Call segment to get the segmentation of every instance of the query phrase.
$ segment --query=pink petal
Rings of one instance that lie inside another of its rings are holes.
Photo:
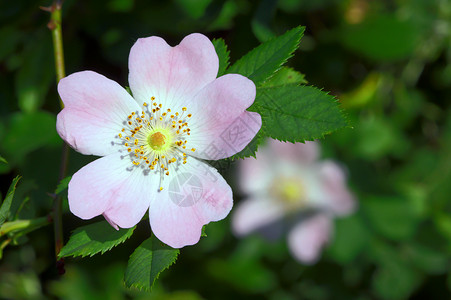
[[[239,161],[239,182],[238,182],[241,191],[247,194],[260,193],[267,190],[271,184],[275,179],[277,175],[277,166],[274,162],[277,158],[267,145],[263,144],[259,148],[255,158],[251,157]]]
[[[139,102],[149,102],[152,96],[156,97],[156,102],[164,104],[164,109],[169,108],[176,112],[181,108],[183,100],[190,99],[207,84],[215,79],[218,71],[219,61],[213,45],[207,37],[201,34],[195,33],[187,36],[182,40],[180,44],[174,47],[170,47],[163,39],[155,36],[139,39],[133,46],[130,52],[129,61],[129,83],[135,99]]]
[[[237,74],[229,74],[216,79],[196,95],[192,102],[187,105],[192,112],[192,118],[188,122],[191,134],[188,140],[188,145],[197,149],[192,155],[203,159],[216,160],[228,157],[235,154],[244,149],[255,136],[261,127],[261,116],[257,113],[245,111],[254,102],[256,90],[254,83],[245,77]]]
[[[126,170],[132,165],[127,157],[122,157],[119,153],[100,158],[88,164],[74,174],[69,184],[68,191],[69,206],[72,213],[83,219],[89,219],[104,213],[107,220],[116,228],[117,226],[127,228],[131,227],[138,223],[149,206],[152,188],[156,191],[158,187],[150,181],[150,176],[144,176],[141,169]]]
[[[320,256],[322,249],[328,242],[331,236],[332,223],[329,217],[325,215],[320,214],[302,221],[298,224],[289,232],[288,241],[289,248],[293,256],[298,260],[306,264],[313,264],[317,262]]]
[[[320,151],[319,150],[319,146],[317,142],[309,141],[304,142],[306,143],[298,143],[282,142],[274,139],[270,139],[268,143],[271,152],[272,151],[273,155],[284,159],[292,161],[294,163],[303,164],[307,164],[314,163],[318,159]]]
[[[351,213],[355,210],[356,206],[356,202],[354,196],[349,190],[346,184],[346,177],[344,172],[340,166],[336,163],[332,161],[328,160],[323,162],[319,164],[319,176],[321,177],[323,188],[327,198],[327,206],[337,215],[347,215]]]
[[[226,217],[231,209],[233,204],[231,188],[217,171],[206,164],[191,157],[187,161],[187,165],[181,165],[178,171],[172,176],[165,177],[163,184],[163,189],[156,198],[152,199],[149,211],[151,228],[157,238],[172,247],[179,248],[197,243],[200,238],[202,226],[212,221],[217,221]]]
[[[101,156],[107,155],[117,150],[116,137],[123,127],[122,123],[132,111],[140,110],[137,104],[129,94],[117,83],[97,73],[90,71],[85,71],[72,74],[61,80],[58,85],[58,91],[66,107],[58,114],[57,121],[57,130],[60,136],[72,147],[79,152],[85,154],[89,154]]]
[[[285,216],[285,212],[284,207],[275,201],[270,199],[266,196],[261,196],[246,200],[239,204],[232,215],[232,229],[237,236],[243,236],[272,223]]]

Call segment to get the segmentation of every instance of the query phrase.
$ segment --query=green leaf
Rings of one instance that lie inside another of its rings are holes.
[[[161,272],[168,268],[175,262],[179,254],[179,250],[175,249],[163,244],[154,237],[153,236],[146,240],[138,247],[135,250],[130,257],[125,274],[125,283],[127,287],[134,287],[141,289],[150,290]]]
[[[0,61],[4,61],[8,56],[12,54],[25,36],[24,32],[19,31],[18,29],[12,26],[3,26],[0,30],[0,43],[3,47],[0,47]]]
[[[344,265],[350,264],[367,246],[368,242],[368,231],[361,219],[358,215],[353,215],[353,216],[335,220],[335,230],[334,239],[327,251],[335,261]]]
[[[122,243],[132,235],[135,228],[116,230],[105,221],[101,221],[90,225],[80,227],[74,230],[68,242],[61,250],[59,257],[78,256],[92,256],[98,253],[102,254],[116,246]]]
[[[222,39],[214,39],[212,42],[214,46],[219,59],[219,68],[217,77],[223,76],[226,70],[229,65],[229,54],[230,52],[227,47],[224,40]]]
[[[433,274],[437,275],[446,273],[449,268],[448,261],[448,255],[442,251],[433,248],[428,245],[424,245],[419,243],[417,244],[407,244],[402,252],[404,256],[408,258],[412,265],[416,266],[418,269],[423,271],[429,274]]]
[[[22,176],[18,176],[13,179],[13,180],[10,186],[5,199],[4,200],[0,208],[0,227],[8,218],[10,213],[10,209],[16,188],[16,186],[21,177]]]
[[[406,199],[389,196],[372,196],[361,200],[361,208],[374,230],[385,237],[397,241],[403,239],[407,239],[415,234],[418,224],[420,220],[419,217]]]
[[[389,300],[400,299],[407,299],[414,291],[418,286],[421,281],[421,275],[408,264],[394,258],[393,258],[391,262],[380,266],[372,278],[372,286],[379,299],[385,299]],[[395,289],[394,287],[394,283],[396,283]]]
[[[270,77],[292,56],[294,51],[299,47],[299,43],[303,35],[305,28],[300,26],[286,32],[286,33],[281,36],[268,41],[255,48],[240,59],[228,69],[227,73],[237,73],[245,76],[250,79],[258,86]]]
[[[71,179],[71,176],[69,176],[61,180],[57,187],[55,191],[55,194],[59,194],[65,190],[66,190]]]
[[[338,106],[334,97],[320,90],[310,86],[302,86],[291,85],[287,86],[268,88],[258,88],[256,100],[249,110],[260,113],[265,131],[268,136],[282,141],[299,142],[321,138],[326,134],[348,126],[346,119],[343,116]]]
[[[205,13],[207,7],[211,4],[212,0],[175,0],[176,5],[187,15],[191,18],[194,19],[198,19],[202,17]]]
[[[44,146],[52,146],[61,145],[61,140],[56,131],[56,119],[55,115],[42,111],[37,111],[33,113],[23,113],[21,112],[11,115],[7,128],[8,128],[2,141],[0,146],[3,150],[5,155],[11,164],[23,162],[27,154],[32,151]]]
[[[307,82],[305,79],[305,75],[291,68],[287,67],[282,67],[269,79],[260,86],[263,87],[271,87],[282,86],[290,84],[306,84]]]
[[[344,27],[341,33],[341,40],[347,47],[372,59],[384,61],[388,60],[393,61],[409,57],[415,50],[418,44],[419,38],[421,33],[413,22],[401,20],[394,14],[388,15],[383,15],[379,14],[371,18],[366,19],[364,22]]]
[[[4,159],[1,155],[0,158],[0,162],[7,164],[8,163],[5,158]]]
[[[45,103],[45,97],[54,79],[54,74],[53,69],[47,66],[53,66],[51,42],[50,36],[45,30],[41,30],[32,38],[24,52],[22,53],[23,63],[16,74],[15,81],[16,95],[18,99],[18,104],[21,109],[26,112],[34,112]]]
[[[260,42],[265,42],[276,36],[272,28],[271,24],[274,18],[277,9],[278,1],[270,0],[262,0],[259,4],[252,20],[251,23],[252,30],[254,34]]]

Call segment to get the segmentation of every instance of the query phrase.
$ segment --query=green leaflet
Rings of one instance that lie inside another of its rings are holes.
[[[61,250],[59,257],[75,256],[92,256],[98,253],[102,254],[114,247],[122,243],[132,235],[135,228],[116,230],[105,221],[94,223],[89,225],[80,227],[74,230],[68,242]]]
[[[11,205],[14,195],[16,188],[16,186],[21,177],[22,176],[18,176],[13,179],[13,180],[10,186],[5,199],[4,200],[0,208],[0,226],[7,220],[10,214],[10,211]]]
[[[271,87],[282,86],[290,84],[306,84],[307,82],[305,79],[305,75],[291,68],[287,67],[282,67],[269,79],[260,86],[263,87]]]
[[[0,162],[7,164],[8,163],[5,158],[4,159],[1,155],[0,158]]]
[[[256,100],[249,110],[260,113],[265,131],[269,137],[283,141],[300,142],[322,138],[324,135],[348,126],[347,122],[340,110],[334,97],[314,87],[308,86],[287,85],[283,86],[267,88],[258,88],[257,93]]]
[[[292,56],[294,51],[298,48],[300,40],[303,37],[304,27],[297,27],[280,36],[262,44],[252,50],[240,59],[227,70],[227,73],[237,73],[245,76],[250,79],[258,86],[270,77]]]
[[[394,240],[395,241],[406,240],[412,237],[417,231],[420,221],[420,217],[414,210],[407,199],[401,197],[391,196],[367,196],[362,204],[361,209],[373,230],[388,239]]]
[[[226,70],[229,65],[229,54],[230,52],[227,47],[223,39],[214,39],[212,42],[214,46],[219,59],[219,68],[218,72],[217,77],[223,76]]]
[[[58,183],[57,187],[55,191],[55,194],[59,194],[68,188],[68,185],[70,181],[72,176],[68,176],[61,180],[59,184]]]
[[[129,260],[124,279],[127,287],[134,287],[141,289],[150,290],[160,273],[173,264],[176,260],[179,254],[179,250],[175,249],[163,244],[154,237],[152,236],[135,249]]]

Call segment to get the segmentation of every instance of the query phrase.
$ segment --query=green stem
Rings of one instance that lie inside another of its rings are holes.
[[[62,7],[62,0],[54,0],[54,1],[51,7],[47,9],[51,14],[50,21],[47,26],[51,30],[53,43],[55,62],[56,77],[57,83],[66,76],[65,75],[64,54],[63,49],[62,26],[62,15],[61,11]],[[62,212],[62,197],[56,196],[54,199],[53,213],[54,212],[53,220],[54,224],[55,242],[55,252],[57,258],[63,245],[63,235]],[[63,147],[60,172],[58,181],[60,182],[66,175],[68,160],[69,148],[66,142]],[[64,105],[60,98],[60,105],[63,110]],[[62,261],[57,261],[57,264],[62,264]]]
[[[52,33],[53,44],[54,46],[54,52],[57,82],[65,77],[64,51],[63,50],[62,28],[61,23],[62,25],[62,13],[61,15],[62,1],[55,0],[50,10],[51,14],[51,18],[48,26]],[[65,107],[61,100],[60,105],[61,103],[61,108]]]

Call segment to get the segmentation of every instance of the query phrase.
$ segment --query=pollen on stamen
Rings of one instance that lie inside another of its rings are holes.
[[[191,134],[184,116],[187,111],[187,107],[182,107],[179,112],[173,111],[169,108],[163,108],[162,104],[154,101],[155,97],[152,96],[149,103],[145,101],[142,105],[147,108],[143,111],[131,112],[125,120],[130,127],[126,126],[117,136],[124,140],[126,148],[130,155],[133,166],[147,165],[150,170],[158,170],[162,176],[169,176],[170,170],[170,165],[178,161],[183,164],[187,164],[187,156],[184,149],[189,149],[194,152],[196,148],[187,148],[187,142],[186,137]],[[187,114],[188,119],[193,114]]]

